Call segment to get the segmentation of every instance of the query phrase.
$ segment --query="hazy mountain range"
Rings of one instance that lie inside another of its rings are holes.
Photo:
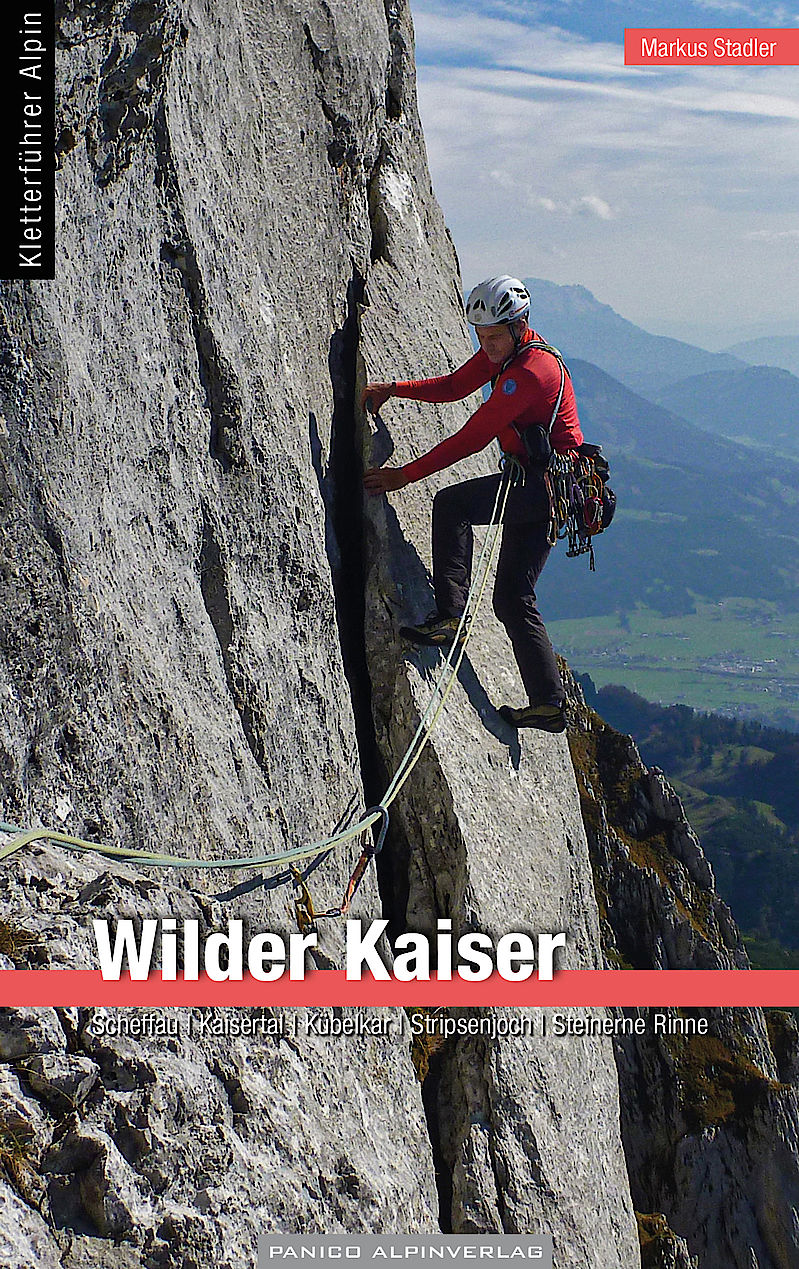
[[[526,278],[525,282],[532,299],[531,320],[534,327],[568,357],[576,357],[594,363],[632,389],[645,395],[651,395],[684,378],[713,371],[743,369],[746,363],[727,352],[713,353],[675,339],[651,334],[632,323],[598,300],[584,286],[563,286],[539,279]]]
[[[722,353],[712,353],[691,344],[646,332],[599,301],[583,286],[561,286],[538,279],[525,279],[532,298],[533,323],[548,340],[558,346],[567,358],[578,358],[598,366],[633,391],[708,430],[750,444],[765,446],[799,457],[799,378],[791,371],[799,362],[799,336],[748,341]]]
[[[738,343],[727,349],[727,352],[754,365],[766,365],[783,368],[799,376],[799,335],[795,336],[781,336],[763,337]]]
[[[799,484],[799,461],[772,456],[710,433],[634,393],[594,365],[571,358],[570,364],[585,438],[602,445],[611,463],[611,482],[619,497],[619,512],[609,531],[596,540],[599,573],[582,578],[585,561],[567,559],[562,544],[556,549],[541,583],[549,617],[558,618],[596,615],[643,603],[663,613],[692,612],[696,596],[716,600],[733,595],[793,604],[799,583],[799,522],[795,514]]]
[[[595,615],[644,604],[664,613],[692,612],[697,597],[717,600],[731,595],[767,600],[794,607],[799,581],[799,524],[795,512],[799,497],[799,380],[782,369],[749,367],[726,353],[716,354],[643,331],[598,301],[584,288],[526,279],[533,299],[533,325],[564,352],[573,376],[584,433],[606,449],[620,511],[610,531],[596,541],[599,573],[576,585],[575,570],[588,569],[583,560],[569,560],[559,546],[542,581],[548,615],[555,618]],[[648,382],[648,394],[629,385]]]
[[[756,365],[733,371],[714,371],[680,380],[652,398],[703,428],[741,441],[799,457],[799,379],[787,370],[765,365]]]

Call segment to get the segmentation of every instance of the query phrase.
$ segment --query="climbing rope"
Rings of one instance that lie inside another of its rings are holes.
[[[508,455],[503,458],[503,476],[499,484],[486,535],[474,572],[474,576],[452,645],[435,681],[428,704],[381,802],[366,811],[358,821],[328,837],[283,852],[208,860],[184,857],[93,842],[49,829],[26,829],[0,820],[0,833],[14,834],[11,840],[0,848],[0,862],[11,857],[33,842],[48,840],[84,853],[92,852],[107,857],[154,867],[183,869],[226,870],[294,865],[359,836],[379,821],[381,825],[376,841],[368,843],[355,865],[340,906],[323,913],[315,913],[305,880],[295,867],[290,870],[298,893],[295,902],[299,922],[304,921],[310,929],[319,917],[338,917],[346,914],[369,863],[382,849],[389,826],[389,808],[407,782],[438,719],[455,681],[487,583],[500,540],[504,515],[510,490],[523,476],[523,469],[516,459]]]

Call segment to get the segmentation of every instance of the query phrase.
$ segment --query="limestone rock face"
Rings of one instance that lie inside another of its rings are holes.
[[[68,3],[58,10],[58,275],[53,283],[4,285],[0,310],[0,514],[2,518],[0,771],[4,822],[200,858],[265,854],[318,839],[374,801],[424,698],[425,665],[405,669],[393,633],[367,670],[364,618],[374,647],[383,637],[382,594],[426,534],[429,490],[410,496],[391,537],[362,522],[355,390],[364,369],[404,354],[418,372],[454,363],[466,346],[455,256],[430,187],[414,95],[411,21],[406,3],[176,2]],[[19,1147],[3,1194],[8,1264],[249,1265],[258,1229],[424,1230],[438,1228],[435,1159],[439,1137],[458,1183],[445,1227],[554,1231],[567,1265],[634,1263],[638,1254],[618,1126],[617,1086],[609,1047],[576,1056],[566,1080],[543,1049],[532,1066],[508,1045],[490,1056],[485,1087],[476,1082],[475,1053],[459,1051],[428,1128],[401,1013],[393,1037],[347,1040],[346,1057],[287,1013],[294,1029],[254,1041],[206,1032],[202,1016],[176,1011],[151,1035],[134,1030],[137,1015],[79,1010],[8,1010],[0,1016],[6,1123]],[[597,964],[598,926],[565,744],[540,745],[529,762],[503,733],[484,751],[484,729],[461,691],[454,720],[424,764],[403,809],[409,836],[394,835],[388,905],[393,917],[423,929],[439,909],[494,934],[518,923],[569,931],[569,963]],[[10,966],[93,967],[92,920],[169,916],[215,930],[234,914],[251,930],[292,928],[288,875],[162,873],[37,845],[2,870],[0,900]],[[340,901],[358,846],[329,856],[309,878],[319,910]],[[577,1147],[601,1190],[602,1256],[582,1257],[596,1218],[566,1166]],[[319,966],[341,963],[342,926],[330,921],[322,929]],[[601,1114],[588,1142],[573,1088],[588,1083]],[[382,915],[374,870],[357,895],[353,916]],[[427,447],[445,421],[419,418],[407,439]],[[506,878],[497,867],[498,847],[530,840]],[[411,833],[414,812],[440,835],[436,848]],[[547,1080],[559,1111],[533,1126]],[[440,895],[429,886],[429,868],[441,869]],[[472,798],[478,771],[487,801]],[[485,1132],[475,1118],[487,1096]]]
[[[685,1241],[677,1237],[669,1227],[663,1215],[659,1213],[643,1215],[638,1214],[639,1235],[641,1242],[641,1259],[642,1269],[697,1269],[698,1261],[695,1257],[691,1257]]]
[[[20,1193],[50,1226],[51,1253],[77,1265],[101,1263],[105,1240],[123,1240],[133,1265],[200,1263],[251,1266],[259,1230],[393,1230],[398,1203],[411,1230],[436,1229],[436,1199],[430,1144],[409,1053],[406,1019],[395,1009],[390,1036],[330,1039],[314,1035],[313,1011],[18,1009],[0,1010],[0,1123]],[[47,846],[3,877],[0,916],[5,930],[24,913],[25,929],[39,931],[47,950],[21,946],[18,954],[58,967],[92,964],[92,939],[85,926],[86,892],[93,895],[92,915],[129,916],[146,895],[146,910],[197,920],[203,932],[224,927],[220,905],[163,874],[145,877],[134,869],[88,857],[75,859]],[[42,1231],[28,1221],[18,1235],[42,1240]],[[249,1035],[240,1033],[241,1020],[257,1026]],[[25,1256],[2,1263],[26,1265]]]
[[[370,190],[389,117],[413,109],[409,19],[381,3],[95,2],[67,2],[58,14],[58,271],[53,283],[3,284],[0,306],[0,745],[1,819],[27,827],[44,825],[90,839],[199,857],[265,854],[318,839],[362,811],[368,757],[356,723],[367,687],[358,667],[360,585],[339,586],[349,558],[357,302],[371,264]],[[251,1265],[258,1230],[435,1230],[438,1203],[429,1135],[402,1014],[392,1038],[326,1040],[303,1034],[244,1039],[202,1034],[197,1018],[177,1013],[178,1035],[100,1036],[90,1011],[11,1010],[0,1016],[0,1053],[6,1078],[4,1130],[14,1133],[2,1194],[3,1265]],[[236,915],[251,929],[295,929],[288,877],[155,872],[34,846],[2,870],[0,904],[17,965],[96,966],[91,919],[172,915],[214,930]],[[360,844],[353,842],[314,871],[311,886],[320,909],[339,902]],[[341,923],[322,927],[320,965],[341,962]],[[357,896],[353,916],[382,915],[373,870]]]

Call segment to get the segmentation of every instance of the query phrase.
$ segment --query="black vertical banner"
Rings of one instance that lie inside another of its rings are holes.
[[[0,188],[5,206],[0,221],[0,279],[45,279],[55,277],[55,218],[54,55],[54,0],[5,0],[0,13],[0,62],[5,90],[5,115],[0,128]]]

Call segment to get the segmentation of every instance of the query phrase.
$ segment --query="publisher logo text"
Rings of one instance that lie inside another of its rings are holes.
[[[330,1262],[333,1266],[356,1262],[359,1269],[376,1269],[400,1262],[415,1269],[426,1269],[480,1262],[484,1269],[491,1265],[532,1269],[553,1269],[552,1237],[548,1235],[427,1235],[405,1236],[301,1236],[268,1234],[259,1239],[258,1269],[274,1269],[278,1266],[310,1265],[321,1262],[326,1266]]]

